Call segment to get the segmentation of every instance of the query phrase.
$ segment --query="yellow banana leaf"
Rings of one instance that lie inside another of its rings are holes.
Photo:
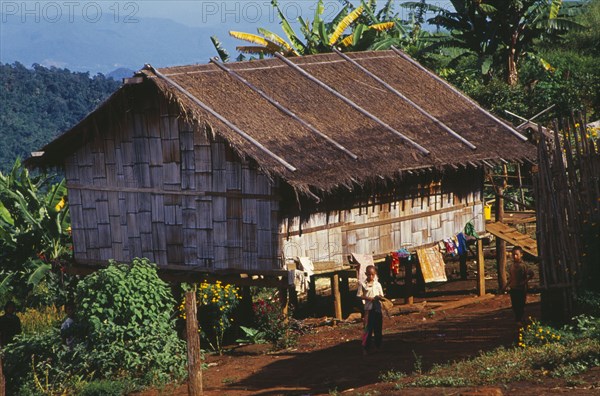
[[[347,47],[353,44],[353,35],[351,34],[349,35],[343,39],[340,43],[341,46]]]
[[[329,44],[330,46],[336,43],[342,34],[346,29],[350,25],[363,13],[364,7],[361,5],[341,20],[335,29],[330,37]]]
[[[281,48],[282,52],[295,54],[297,57],[300,54],[288,44],[283,38],[276,34],[270,31],[263,28],[258,28],[259,33],[263,35],[266,40],[272,42],[277,45]]]
[[[395,23],[392,21],[388,22],[384,22],[376,24],[369,26],[369,29],[371,29],[379,31],[385,31],[390,29],[394,27]]]
[[[252,43],[265,46],[265,47],[269,45],[269,43],[263,37],[253,34],[241,32],[233,31],[229,31],[230,36],[242,40]]]

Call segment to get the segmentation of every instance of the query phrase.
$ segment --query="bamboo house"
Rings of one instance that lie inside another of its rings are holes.
[[[249,62],[224,64],[214,61],[208,64],[155,69],[147,65],[80,123],[41,149],[27,161],[34,167],[64,166],[68,189],[75,260],[81,264],[99,264],[109,259],[127,261],[144,256],[166,269],[194,268],[203,271],[254,271],[280,269],[285,257],[308,256],[314,261],[342,262],[348,253],[383,254],[403,246],[417,247],[430,244],[459,231],[471,220],[478,231],[484,228],[482,195],[484,166],[535,159],[535,149],[517,131],[397,50],[343,54],[333,53],[290,59],[281,57]]]

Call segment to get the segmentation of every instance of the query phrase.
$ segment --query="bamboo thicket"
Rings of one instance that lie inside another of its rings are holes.
[[[540,131],[538,147],[539,170],[534,178],[536,197],[537,225],[537,235],[542,292],[542,315],[544,320],[552,322],[565,322],[570,319],[575,311],[575,298],[582,289],[600,289],[600,279],[600,192],[600,155],[597,138],[590,129],[586,128],[585,120],[580,116],[554,122],[554,138],[549,139]]]

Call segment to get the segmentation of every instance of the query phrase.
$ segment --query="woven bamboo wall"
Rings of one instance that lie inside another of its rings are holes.
[[[198,266],[214,269],[272,269],[276,262],[278,243],[278,205],[275,188],[268,178],[257,171],[252,165],[236,156],[222,139],[215,138],[204,128],[195,128],[180,119],[180,109],[153,95],[146,95],[145,100],[138,95],[131,101],[129,111],[114,112],[114,118],[93,121],[85,132],[96,136],[94,140],[77,150],[65,163],[71,213],[75,259],[94,261],[112,259],[128,261],[135,257],[146,257],[160,265],[181,265]]]
[[[459,194],[440,187],[431,194],[419,196],[385,204],[380,204],[341,211],[332,212],[328,215],[321,213],[311,215],[307,223],[303,223],[299,232],[299,217],[294,218],[289,225],[289,234],[287,223],[281,225],[281,249],[285,257],[308,256],[314,261],[334,261],[343,263],[347,254],[354,253],[380,255],[405,247],[409,249],[433,243],[461,232],[468,221],[472,221],[477,230],[483,230],[484,226],[481,184],[480,177],[474,177],[468,192]]]

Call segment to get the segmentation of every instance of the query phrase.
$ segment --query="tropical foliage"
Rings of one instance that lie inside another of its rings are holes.
[[[83,388],[125,388],[124,382],[131,382],[130,387],[165,384],[180,381],[185,375],[185,342],[179,339],[175,330],[174,315],[175,301],[167,284],[158,278],[155,265],[144,259],[136,259],[131,265],[115,264],[88,276],[79,283],[75,297],[76,305],[74,341],[69,347],[63,344],[58,327],[53,326],[39,332],[17,336],[16,341],[3,349],[8,394],[78,394]],[[110,383],[87,385],[99,379],[108,379]]]
[[[568,18],[561,11],[563,5],[561,0],[488,0],[484,1],[464,0],[452,0],[452,9],[446,9],[430,4],[424,5],[428,10],[438,14],[429,20],[430,23],[446,30],[450,35],[441,38],[432,48],[444,47],[463,50],[459,56],[476,54],[477,62],[483,74],[499,72],[503,75],[509,85],[516,85],[518,81],[518,64],[525,55],[536,56],[532,51],[539,39],[549,43],[557,43],[561,33],[571,30],[583,29],[583,26]],[[422,3],[408,3],[412,6],[424,7]]]
[[[263,28],[258,28],[258,35],[254,34],[231,31],[230,36],[255,44],[251,46],[240,46],[236,49],[243,53],[265,55],[271,55],[278,52],[288,56],[296,56],[330,52],[333,45],[345,50],[365,50],[375,46],[381,46],[380,43],[396,36],[407,37],[406,32],[399,24],[397,16],[392,13],[393,0],[388,0],[382,9],[377,10],[377,2],[372,0],[367,3],[363,1],[358,7],[354,7],[351,2],[346,2],[344,6],[336,16],[329,22],[323,20],[324,7],[323,0],[318,0],[315,9],[315,13],[312,21],[299,17],[298,22],[300,27],[301,35],[297,34],[279,7],[276,0],[272,0],[271,3],[279,17],[281,26],[287,40],[276,34]]]
[[[64,261],[71,258],[70,221],[64,180],[54,184],[54,178],[43,175],[32,176],[17,158],[11,171],[5,175],[0,171],[0,261],[2,265],[0,272],[1,281],[0,300],[5,301],[10,293],[20,304],[28,306],[42,304],[63,303],[64,294],[61,285],[64,280]]]

